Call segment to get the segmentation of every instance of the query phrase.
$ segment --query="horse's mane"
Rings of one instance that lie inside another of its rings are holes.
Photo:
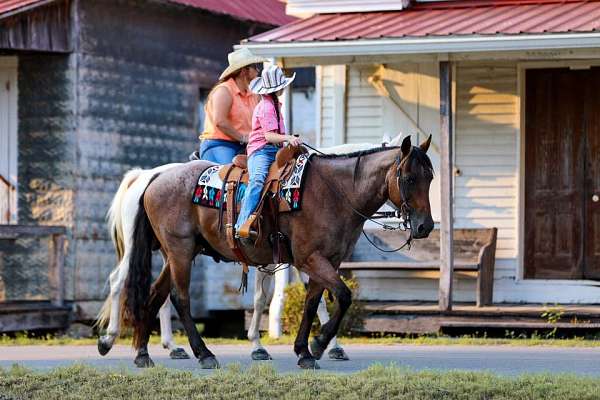
[[[381,147],[376,147],[371,149],[342,154],[316,154],[315,156],[319,158],[328,159],[334,159],[362,157],[367,155],[400,148],[400,146],[383,146]],[[412,158],[416,159],[418,162],[420,164],[427,168],[429,172],[434,173],[434,169],[431,161],[427,154],[417,146],[413,146],[413,150],[410,154]]]
[[[318,154],[315,156],[319,158],[330,159],[349,158],[360,157],[371,154],[394,149],[399,149],[401,146],[384,146],[380,147],[376,147],[371,149],[352,152],[351,153],[335,154]]]

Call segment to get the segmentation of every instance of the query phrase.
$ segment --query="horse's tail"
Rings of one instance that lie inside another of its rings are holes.
[[[136,330],[133,341],[134,347],[138,348],[142,339],[140,335],[143,326],[147,321],[148,317],[147,312],[147,302],[150,294],[151,278],[151,269],[152,251],[157,248],[158,241],[150,223],[148,216],[144,207],[144,202],[145,190],[139,201],[138,211],[135,218],[132,246],[132,251],[129,263],[129,269],[124,291],[123,301],[126,306],[121,308],[125,314],[121,317],[130,322]],[[160,174],[156,174],[150,180],[146,189],[152,182]]]
[[[124,243],[122,219],[122,203],[128,188],[132,185],[135,181],[144,171],[141,169],[133,169],[126,173],[111,203],[111,205],[107,213],[107,219],[110,233],[117,255],[118,263],[123,259],[124,251]]]
[[[143,169],[134,169],[127,172],[123,178],[115,195],[112,200],[111,204],[106,216],[108,223],[108,227],[111,238],[117,254],[117,269],[124,255],[124,239],[122,207],[126,192],[142,173]],[[96,318],[95,327],[102,327],[106,326],[110,318],[111,304],[112,299],[110,293],[102,306]]]

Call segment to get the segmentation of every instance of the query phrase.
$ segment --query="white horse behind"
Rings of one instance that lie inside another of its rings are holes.
[[[113,199],[107,215],[110,233],[117,253],[118,264],[109,276],[110,292],[98,316],[96,325],[103,328],[108,323],[106,333],[98,339],[98,350],[101,355],[108,354],[120,332],[120,298],[128,273],[135,217],[139,206],[139,200],[153,176],[181,163],[173,163],[160,166],[150,170],[134,169],[126,173]],[[267,302],[274,274],[256,269],[255,280],[254,311],[248,332],[248,339],[253,343],[252,359],[257,360],[272,359],[260,341],[259,325]],[[168,297],[159,312],[161,336],[161,345],[170,351],[170,357],[174,359],[185,359],[190,357],[183,348],[178,347],[173,340],[171,320],[171,303]],[[287,270],[276,272],[275,286],[270,309],[269,332],[273,337],[281,335],[280,317],[283,304],[284,287],[288,282]],[[342,154],[370,149],[378,146],[371,143],[360,143],[358,144],[347,144],[319,149],[320,152],[328,154]],[[348,356],[333,337],[329,354],[330,359],[347,360]],[[321,324],[325,324],[330,318],[322,297],[317,312]],[[382,145],[396,146],[401,142],[402,133],[390,141],[388,137],[383,138]],[[270,265],[272,272],[278,265]]]

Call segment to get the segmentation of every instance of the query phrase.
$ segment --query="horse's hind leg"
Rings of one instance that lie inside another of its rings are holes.
[[[104,356],[110,351],[119,333],[120,327],[120,298],[127,276],[129,268],[129,252],[126,251],[123,258],[116,269],[112,271],[109,278],[110,286],[110,314],[108,327],[105,335],[100,337],[97,344],[99,353]]]
[[[166,300],[160,309],[159,314],[161,337],[161,343],[164,348],[170,350],[169,357],[172,359],[189,359],[190,357],[184,349],[177,346],[173,339],[173,333],[171,321],[171,302],[168,295]]]
[[[164,303],[168,296],[171,285],[169,266],[166,266],[152,286],[150,292],[147,303],[147,317],[144,324],[139,327],[140,331],[139,333],[140,341],[137,347],[138,353],[134,361],[135,365],[139,367],[152,367],[154,364],[149,355],[147,347],[150,335],[150,330],[151,320],[155,318],[159,310]]]
[[[171,274],[173,285],[171,292],[171,300],[177,311],[186,331],[190,345],[194,354],[199,360],[201,367],[207,369],[219,368],[218,362],[214,355],[206,346],[201,337],[191,316],[189,292],[189,288],[191,272],[191,264],[194,254],[194,249],[195,243],[193,238],[174,240],[168,248],[168,255],[171,268]]]
[[[251,357],[254,360],[271,360],[272,358],[260,342],[260,323],[266,304],[272,280],[273,280],[272,275],[266,272],[256,269],[255,274],[255,283],[254,308],[251,322],[248,331],[248,339],[252,342],[253,346]]]

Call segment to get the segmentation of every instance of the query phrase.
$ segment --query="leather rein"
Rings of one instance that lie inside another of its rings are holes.
[[[393,230],[410,231],[409,236],[403,245],[395,249],[389,250],[381,248],[371,240],[362,227],[362,233],[369,243],[380,251],[385,252],[396,252],[402,250],[405,246],[410,250],[412,239],[412,229],[410,219],[411,206],[407,203],[409,199],[406,187],[401,182],[401,167],[402,161],[398,155],[395,162],[396,168],[396,181],[402,200],[400,208],[393,211],[376,212],[372,217],[367,216],[352,206],[348,196],[337,188],[337,185],[332,182],[328,182],[330,188],[334,190],[338,195],[346,200],[345,204],[350,208],[352,212],[364,219],[372,222],[380,226],[385,230]],[[401,218],[402,220],[397,227],[376,221],[376,219],[387,218]],[[328,155],[303,142],[302,145],[322,155]],[[322,179],[327,182],[327,181],[317,169],[315,169]],[[309,157],[308,162],[312,164]]]

